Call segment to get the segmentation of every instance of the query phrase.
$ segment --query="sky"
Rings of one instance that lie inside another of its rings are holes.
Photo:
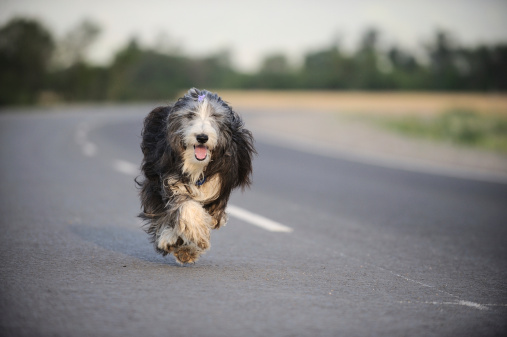
[[[382,33],[381,42],[384,46],[396,44],[415,51],[424,43],[430,42],[438,28],[451,32],[461,45],[507,42],[507,0],[333,0],[257,0],[253,1],[205,0],[176,1],[162,0],[0,0],[0,27],[16,16],[35,18],[41,21],[58,39],[86,18],[100,25],[101,32],[95,43],[91,46],[88,56],[92,62],[106,64],[111,61],[113,53],[126,44],[132,37],[136,37],[143,46],[179,49],[184,55],[201,57],[226,50],[231,52],[234,65],[244,71],[255,71],[267,54],[283,53],[294,63],[301,62],[305,53],[321,49],[338,42],[345,50],[353,50],[365,29],[375,26]]]

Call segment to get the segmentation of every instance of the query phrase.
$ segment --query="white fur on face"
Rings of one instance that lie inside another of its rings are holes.
[[[187,127],[183,133],[183,139],[186,147],[183,153],[183,172],[188,173],[193,183],[194,183],[203,177],[204,170],[211,160],[213,150],[217,144],[219,136],[213,114],[215,113],[214,109],[207,99],[205,99],[199,103],[198,107]],[[207,149],[207,155],[205,159],[201,161],[197,159],[196,160],[194,146],[200,145],[196,137],[201,134],[208,136],[208,141],[204,144]]]

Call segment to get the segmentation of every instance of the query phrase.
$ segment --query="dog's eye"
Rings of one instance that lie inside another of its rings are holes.
[[[222,116],[218,113],[212,113],[211,116],[213,118],[218,118]]]
[[[193,119],[196,115],[197,114],[193,112],[189,112],[184,116],[188,119]]]

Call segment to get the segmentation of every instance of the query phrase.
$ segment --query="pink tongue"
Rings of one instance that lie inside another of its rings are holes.
[[[206,158],[207,154],[207,148],[203,145],[196,145],[194,148],[195,153],[195,157],[199,160],[203,160]]]

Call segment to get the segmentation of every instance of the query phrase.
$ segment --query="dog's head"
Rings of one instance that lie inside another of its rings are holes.
[[[243,127],[242,119],[233,109],[216,94],[203,90],[192,88],[172,106],[167,121],[167,140],[172,150],[177,152],[182,161],[182,172],[188,175],[190,179],[194,183],[203,177],[205,170],[207,175],[218,173],[227,174],[233,179],[231,188],[250,185],[251,163],[251,158],[254,151],[252,134]]]

